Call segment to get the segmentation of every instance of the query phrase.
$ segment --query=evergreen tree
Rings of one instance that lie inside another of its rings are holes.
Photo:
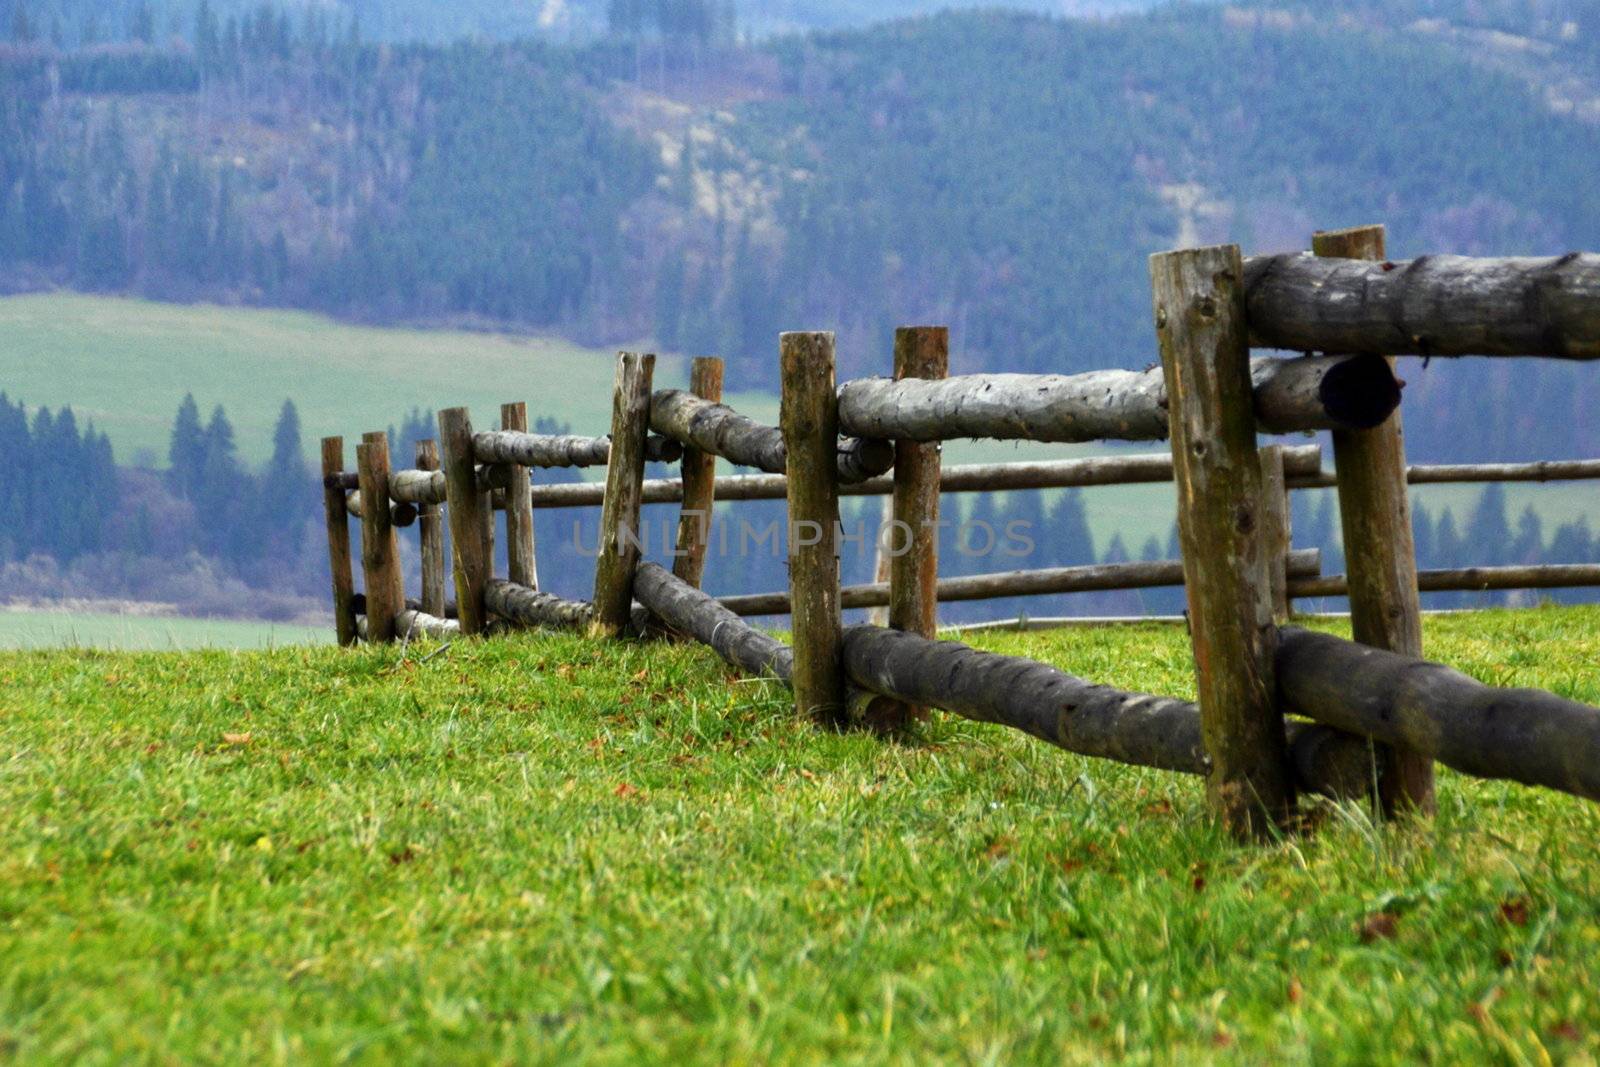
[[[27,44],[34,41],[36,34],[32,23],[29,17],[24,0],[13,0],[10,34],[12,41],[21,44]]]
[[[1537,564],[1542,562],[1544,545],[1541,519],[1530,504],[1524,510],[1518,521],[1516,538],[1512,549],[1510,562],[1520,564]]]
[[[196,498],[206,463],[207,451],[206,435],[201,426],[197,403],[192,394],[186,394],[178,410],[170,439],[168,455],[169,470],[168,475],[169,483],[175,493],[181,497],[192,500]]]

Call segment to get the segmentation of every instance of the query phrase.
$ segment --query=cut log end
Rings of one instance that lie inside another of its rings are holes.
[[[1318,392],[1323,408],[1335,422],[1353,429],[1370,429],[1381,425],[1398,407],[1401,400],[1402,384],[1395,376],[1387,360],[1378,355],[1362,355],[1333,364],[1322,379]]]

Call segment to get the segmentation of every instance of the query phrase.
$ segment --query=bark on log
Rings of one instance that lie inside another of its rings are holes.
[[[528,465],[508,461],[505,465],[507,476],[505,512],[507,537],[508,576],[511,581],[537,590],[539,586],[531,502],[531,485]],[[502,404],[501,424],[505,431],[516,433],[526,432],[528,423],[526,404],[522,402]],[[477,448],[477,434],[474,440],[475,453]]]
[[[1322,258],[1302,254],[1253,257],[1246,263],[1245,276],[1251,343],[1257,347],[1302,351],[1364,352],[1385,355],[1456,356],[1549,356],[1573,359],[1600,359],[1600,255],[1572,253],[1554,258],[1476,258],[1436,254],[1398,263]]]
[[[941,578],[936,584],[936,595],[940,603],[1052,594],[1181,586],[1184,582],[1183,564],[1178,561],[1134,561]],[[783,592],[724,596],[718,601],[739,616],[780,615],[790,611],[790,598]],[[883,606],[890,603],[890,586],[885,582],[842,587],[840,599],[842,609],[857,609]],[[1319,549],[1301,549],[1290,552],[1286,566],[1291,578],[1315,576],[1321,567]]]
[[[599,553],[596,563],[593,628],[597,636],[618,637],[629,624],[634,571],[641,551],[640,507],[655,355],[620,353],[615,377],[611,431],[612,453],[607,469],[606,492],[601,519]]]
[[[390,524],[397,528],[407,528],[416,522],[420,514],[418,506],[408,502],[402,503],[391,503],[389,508]],[[362,495],[359,489],[346,494],[346,509],[349,515],[358,518],[364,518],[364,508]]]
[[[1169,432],[1167,390],[1159,367],[1144,371],[1110,370],[1074,375],[985,374],[956,376],[937,381],[858,379],[839,389],[842,432],[870,438],[929,441],[957,438],[986,438],[1065,442],[1165,439]],[[1400,387],[1386,363],[1363,355],[1254,360],[1250,363],[1257,419],[1262,432],[1290,433],[1379,424],[1399,403]]]
[[[327,490],[338,490],[347,493],[359,489],[359,474],[354,471],[325,471],[323,475],[323,487]],[[342,442],[342,438],[323,438],[324,441],[338,441]]]
[[[484,503],[473,460],[471,423],[467,408],[442,409],[437,416],[448,499],[446,512],[450,526],[454,580],[459,608],[462,635],[471,636],[483,632],[487,620],[484,604],[484,586],[490,576],[483,535]]]
[[[1368,429],[1335,431],[1332,435],[1343,538],[1348,566],[1353,637],[1357,642],[1408,656],[1422,656],[1421,612],[1400,410],[1382,424]],[[1412,753],[1380,746],[1374,755],[1386,767],[1380,808],[1389,815],[1410,811],[1431,815],[1435,807],[1432,761]],[[1313,235],[1313,255],[1382,262],[1386,257],[1384,227],[1370,226]]]
[[[1600,586],[1600,564],[1546,564],[1423,570],[1416,573],[1420,592],[1474,591],[1587,587]],[[1345,575],[1329,575],[1320,577],[1290,578],[1289,593],[1295,598],[1347,596],[1351,585]]]
[[[404,601],[404,610],[415,611],[420,611],[434,616],[453,620],[459,618],[456,602],[452,601],[445,601],[443,612],[427,612],[420,599],[408,597]],[[364,593],[355,593],[352,599],[352,605],[356,614],[365,616],[366,612],[366,598]]]
[[[475,434],[473,443],[476,459],[482,464],[513,464],[525,467],[544,468],[601,466],[609,462],[611,442],[610,436],[594,437],[538,434],[508,426],[500,431],[488,431]],[[674,462],[681,458],[683,448],[677,441],[652,435],[646,442],[646,459],[655,462]]]
[[[566,600],[510,581],[495,579],[489,582],[485,590],[485,604],[487,609],[495,615],[519,625],[568,629],[585,629],[593,622],[594,606],[588,602]]]
[[[716,454],[693,447],[685,449],[680,465],[682,500],[672,571],[674,575],[693,587],[699,588],[702,579],[714,504]],[[717,404],[721,399],[724,370],[723,360],[713,357],[701,357],[693,360],[691,367],[690,390],[693,396]]]
[[[420,609],[425,613],[441,618],[446,616],[446,568],[444,553],[443,518],[436,503],[418,504],[421,587]],[[415,461],[419,472],[438,473],[439,461],[438,445],[432,438],[417,441],[415,448]],[[395,494],[394,479],[391,475],[390,497]]]
[[[1541,690],[1495,688],[1484,685],[1448,667],[1296,628],[1284,629],[1277,650],[1278,691],[1285,711],[1418,752],[1467,774],[1539,785],[1600,801],[1600,710]]]
[[[785,450],[788,497],[788,566],[795,662],[792,683],[798,713],[824,723],[843,724],[845,712],[845,686],[840,660],[840,574],[835,533],[839,524],[837,455],[839,438],[833,333],[787,333],[780,335],[781,404],[780,419]]]
[[[779,428],[762,425],[722,404],[697,397],[689,392],[671,389],[657,391],[651,400],[651,429],[697,450],[725,458],[735,464],[774,473],[785,472],[785,444]],[[840,480],[858,482],[887,472],[893,464],[894,449],[888,441],[852,438],[839,441],[836,465]]]
[[[850,626],[844,630],[844,664],[849,678],[859,686],[898,699],[937,707],[969,719],[1005,725],[1072,752],[1132,764],[1205,776],[1211,770],[1203,747],[1200,714],[1194,703],[1127,691],[1087,681],[1038,661],[975,650],[960,642],[931,640],[915,635],[867,626]],[[1294,769],[1308,775],[1297,784],[1309,792],[1346,796],[1365,793],[1371,777],[1367,742],[1308,724],[1290,724]]]
[[[324,437],[321,442],[321,461],[324,478],[324,499],[326,530],[329,552],[332,597],[337,639],[340,646],[351,646],[357,639],[356,614],[352,608],[353,592],[352,562],[345,491],[341,482],[334,480],[341,475],[344,462],[343,437]]]
[[[370,641],[382,642],[393,641],[395,618],[403,608],[404,594],[398,544],[388,507],[374,506],[361,516],[363,568]],[[387,434],[381,431],[363,434],[363,441],[356,449],[362,495],[376,503],[388,501],[389,454]]]
[[[940,493],[1039,489],[1171,482],[1173,473],[1170,453],[1163,453],[1062,460],[960,465],[942,468]],[[718,477],[715,482],[715,500],[757,500],[786,498],[786,481],[783,475],[741,475]],[[603,502],[603,486],[599,482],[534,486],[533,505],[536,509],[596,506]],[[1321,451],[1319,445],[1285,446],[1285,464],[1294,488],[1311,486],[1320,473]],[[657,479],[643,483],[643,503],[679,503],[683,498],[680,480]],[[840,484],[840,496],[888,495],[893,491],[893,478],[877,477],[861,482]]]
[[[1286,772],[1285,734],[1274,696],[1273,655],[1276,634],[1266,572],[1267,548],[1260,519],[1261,474],[1251,396],[1241,257],[1236,245],[1163,253],[1150,258],[1154,313],[1168,396],[1172,398],[1170,421],[1178,502],[1178,522],[1206,751],[1212,762],[1207,794],[1225,825],[1237,835],[1261,837],[1289,816],[1293,805],[1293,783]]]
[[[460,635],[459,624],[456,620],[443,619],[409,608],[395,617],[396,633],[401,640],[413,640],[424,637],[436,640],[448,640]],[[360,614],[357,618],[358,635],[362,641],[371,641],[367,617]]]

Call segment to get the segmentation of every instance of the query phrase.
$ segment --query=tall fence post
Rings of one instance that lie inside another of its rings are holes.
[[[716,455],[685,446],[681,462],[683,493],[672,571],[674,575],[695,589],[701,587],[714,506],[714,488]],[[715,357],[697,357],[691,363],[690,390],[693,395],[712,402],[721,401],[724,372],[723,360]]]
[[[392,522],[389,489],[390,463],[387,434],[381,430],[364,434],[362,442],[357,448],[358,478],[363,505],[361,509],[362,549],[368,640],[377,643],[392,641],[395,635],[395,618],[404,608],[404,592],[397,537]]]
[[[1420,659],[1422,653],[1421,613],[1401,414],[1397,409],[1382,425],[1368,430],[1335,431],[1332,435],[1354,641]],[[1380,803],[1387,814],[1409,810],[1431,814],[1435,807],[1434,772],[1431,760],[1410,752],[1378,746]],[[1316,256],[1379,261],[1386,258],[1384,226],[1375,225],[1314,234],[1311,248]]]
[[[357,639],[357,627],[353,604],[353,575],[345,489],[334,482],[333,477],[344,473],[343,437],[333,436],[321,439],[321,465],[324,482],[324,502],[335,625],[338,643],[342,646],[353,645]]]
[[[440,618],[445,617],[446,607],[443,521],[438,505],[425,503],[418,506],[421,584],[421,608],[424,613]],[[432,438],[417,441],[415,448],[415,461],[417,469],[424,471],[438,471],[440,466],[437,443]]]
[[[603,636],[620,636],[630,620],[634,574],[639,559],[643,533],[640,520],[655,355],[620,353],[615,378],[610,448],[595,579],[593,633]]]
[[[1261,464],[1257,453],[1241,255],[1236,245],[1158,253],[1150,259],[1154,314],[1167,393],[1180,536],[1204,743],[1209,762],[1208,797],[1226,826],[1239,836],[1260,836],[1290,815],[1294,789],[1288,773],[1284,721],[1277,707],[1273,659],[1277,640],[1267,577],[1267,546],[1261,519]]]
[[[827,332],[788,332],[780,335],[781,395],[780,424],[786,452],[788,520],[786,529],[794,652],[792,682],[797,711],[820,722],[841,724],[845,709],[838,544],[839,502],[837,473],[838,403],[835,380],[834,334]]]
[[[1280,625],[1289,621],[1292,607],[1288,593],[1288,559],[1292,546],[1292,521],[1286,479],[1282,445],[1263,446],[1259,451],[1262,474],[1262,498],[1261,519],[1265,544],[1269,593],[1274,621]]]
[[[510,482],[506,489],[506,530],[509,580],[535,590],[539,588],[537,572],[536,551],[532,509],[532,491],[529,468],[510,463]],[[527,433],[528,421],[526,404],[522,402],[501,405],[501,429]]]
[[[457,597],[459,624],[463,636],[482,633],[487,621],[484,594],[489,575],[484,532],[484,509],[490,500],[478,487],[473,442],[473,431],[468,410],[458,407],[439,411],[437,417],[446,487],[446,512],[450,527],[454,581]]]
[[[888,626],[932,639],[936,636],[941,447],[939,442],[924,443],[896,441],[893,475],[893,524],[889,570],[890,598]],[[900,327],[895,334],[894,378],[944,379],[948,374],[948,328],[940,326]],[[906,720],[927,719],[929,709],[904,705]]]

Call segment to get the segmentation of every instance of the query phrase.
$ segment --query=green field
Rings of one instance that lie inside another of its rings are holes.
[[[331,621],[326,627],[299,626],[259,621],[243,621],[93,612],[31,611],[0,609],[0,650],[48,648],[91,648],[136,651],[208,648],[227,649],[249,649],[311,643],[325,643],[332,639]]]
[[[818,731],[794,719],[784,693],[767,683],[736,680],[703,648],[532,635],[432,649],[295,647],[248,653],[0,653],[0,1057],[8,1062],[855,1063],[1593,1063],[1600,1054],[1600,807],[1551,792],[1442,774],[1436,821],[1376,828],[1360,806],[1323,806],[1312,830],[1262,849],[1232,845],[1207,818],[1198,781],[1073,757],[1006,730],[943,717],[905,744]],[[1429,618],[1429,652],[1493,683],[1538,685],[1600,703],[1600,608]],[[1032,654],[1107,683],[1191,695],[1187,642],[1180,627],[983,635],[986,646]]]

